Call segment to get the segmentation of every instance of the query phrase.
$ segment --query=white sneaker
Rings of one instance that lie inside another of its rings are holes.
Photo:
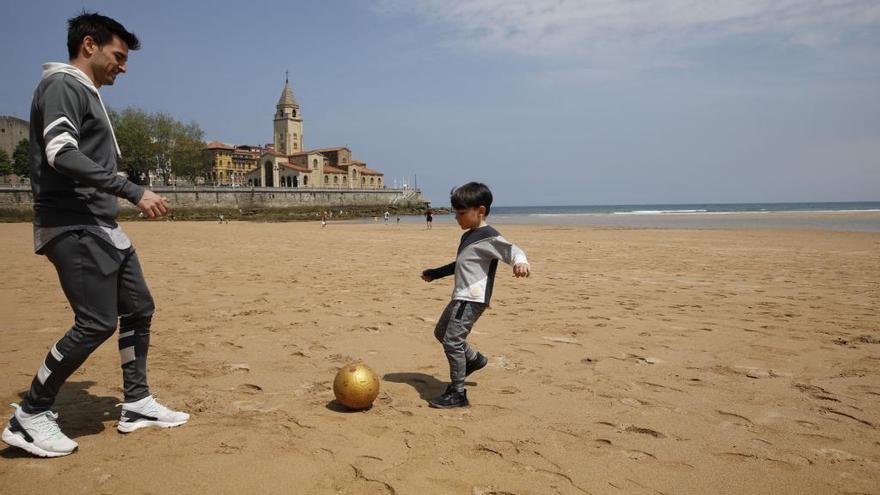
[[[48,411],[25,417],[18,404],[10,404],[15,410],[9,420],[8,424],[2,433],[2,440],[11,446],[18,447],[34,455],[41,457],[56,457],[68,455],[78,448],[78,444],[63,433],[57,423],[58,414]]]
[[[179,426],[185,424],[188,420],[190,416],[186,413],[171,410],[157,402],[153,396],[148,397],[132,403],[123,403],[118,405],[122,407],[120,419],[116,429],[123,433],[129,433],[142,428],[153,426],[165,428],[169,428]]]

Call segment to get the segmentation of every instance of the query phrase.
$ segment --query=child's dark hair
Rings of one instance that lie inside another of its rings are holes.
[[[126,30],[124,26],[112,18],[95,13],[84,11],[80,14],[68,20],[68,37],[67,44],[69,57],[72,61],[78,56],[80,47],[86,36],[91,36],[99,47],[103,46],[112,41],[114,35],[120,38],[127,46],[129,50],[137,50],[141,47],[136,35]]]
[[[486,216],[488,216],[493,199],[491,191],[485,184],[476,182],[470,182],[452,190],[450,194],[450,199],[453,209],[475,208],[480,206],[484,206],[486,210]]]

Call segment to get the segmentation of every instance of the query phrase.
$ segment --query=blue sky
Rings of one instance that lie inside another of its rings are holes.
[[[44,61],[66,61],[66,20],[84,7],[117,18],[142,39],[142,50],[132,53],[127,74],[102,91],[108,104],[118,109],[130,106],[169,113],[179,120],[199,122],[208,139],[237,144],[270,142],[272,118],[287,69],[304,118],[306,148],[349,146],[357,158],[384,172],[388,183],[416,180],[434,204],[445,205],[450,187],[471,180],[486,181],[494,190],[497,205],[532,205],[880,200],[880,2],[873,0],[775,0],[727,1],[689,0],[378,0],[207,2],[34,1],[5,3],[0,10],[5,21],[0,40],[7,48],[0,86],[0,114],[28,118],[30,98]]]

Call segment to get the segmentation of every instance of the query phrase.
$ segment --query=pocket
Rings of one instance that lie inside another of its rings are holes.
[[[464,314],[465,310],[467,306],[467,302],[465,301],[459,301],[459,306],[456,312],[455,317],[456,320],[461,320]]]
[[[121,252],[93,234],[86,231],[81,231],[79,237],[81,244],[85,247],[95,266],[104,276],[117,272],[124,257]]]

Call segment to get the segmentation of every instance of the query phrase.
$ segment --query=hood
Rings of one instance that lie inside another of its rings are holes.
[[[63,63],[46,63],[42,65],[43,70],[41,79],[44,80],[51,76],[59,73],[63,73],[71,76],[87,88],[96,95],[102,107],[109,128],[110,128],[118,158],[122,155],[118,143],[116,139],[114,130],[105,106],[98,90],[88,76],[78,68],[72,65]]]

